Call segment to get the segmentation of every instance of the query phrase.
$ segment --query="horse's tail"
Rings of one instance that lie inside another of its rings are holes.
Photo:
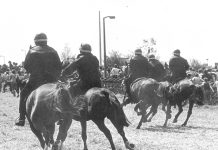
[[[131,123],[130,122],[127,118],[120,103],[115,95],[116,94],[111,95],[106,91],[102,91],[102,95],[103,93],[110,104],[110,107],[113,108],[108,110],[113,110],[114,113],[108,112],[111,114],[107,117],[110,119],[112,119],[112,118],[117,121],[118,124],[121,125],[128,127]]]
[[[195,96],[199,97],[198,98],[198,101],[197,99],[196,104],[200,106],[204,105],[203,100],[204,102],[204,93],[202,87],[198,86],[196,86],[195,92]]]

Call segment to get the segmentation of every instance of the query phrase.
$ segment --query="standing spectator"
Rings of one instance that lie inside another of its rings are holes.
[[[5,83],[3,87],[3,91],[5,94],[6,88],[8,85],[10,90],[12,93],[11,79],[11,71],[6,71],[4,78],[6,78],[3,80],[5,80],[4,84]]]
[[[3,78],[2,73],[0,73],[0,92],[2,92],[2,88]]]
[[[206,78],[208,82],[213,82],[213,78],[211,74],[209,74],[207,69],[205,69],[203,75],[202,74],[202,79],[205,79]]]
[[[110,75],[114,78],[120,77],[119,76],[121,73],[122,72],[121,69],[118,68],[117,64],[115,64],[113,68],[111,70]]]
[[[202,83],[205,81],[201,78],[200,78],[198,74],[194,74],[196,75],[191,79],[194,84],[199,86],[203,84]]]

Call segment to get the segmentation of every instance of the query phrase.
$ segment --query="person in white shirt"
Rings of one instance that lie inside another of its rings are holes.
[[[117,64],[115,64],[110,73],[113,78],[117,78],[120,74],[122,72],[121,69],[118,68]]]
[[[198,74],[197,74],[191,79],[192,81],[195,85],[200,85],[198,86],[202,85],[202,84],[204,81],[201,77],[200,78]]]

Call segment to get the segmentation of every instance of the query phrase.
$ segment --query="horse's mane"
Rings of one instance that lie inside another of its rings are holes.
[[[50,93],[53,97],[54,98],[53,105],[53,109],[61,113],[70,113],[74,115],[80,115],[80,110],[85,109],[83,108],[87,106],[84,96],[80,96],[74,97],[72,96],[69,89],[69,85],[65,83],[60,83],[59,81],[56,85],[55,89]]]

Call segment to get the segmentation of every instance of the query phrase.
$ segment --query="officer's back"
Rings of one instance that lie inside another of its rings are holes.
[[[135,49],[135,55],[130,61],[130,66],[131,74],[132,72],[133,76],[140,77],[145,76],[143,77],[148,77],[150,70],[151,67],[147,59],[147,58],[142,55],[141,49],[137,49],[136,51]]]
[[[40,42],[38,45],[36,41],[36,46],[30,49],[27,55],[25,60],[24,67],[31,75],[33,77],[38,77],[42,76],[44,78],[54,80],[60,75],[61,69],[61,63],[58,55],[56,51],[51,47],[47,45],[47,42],[40,41]]]

